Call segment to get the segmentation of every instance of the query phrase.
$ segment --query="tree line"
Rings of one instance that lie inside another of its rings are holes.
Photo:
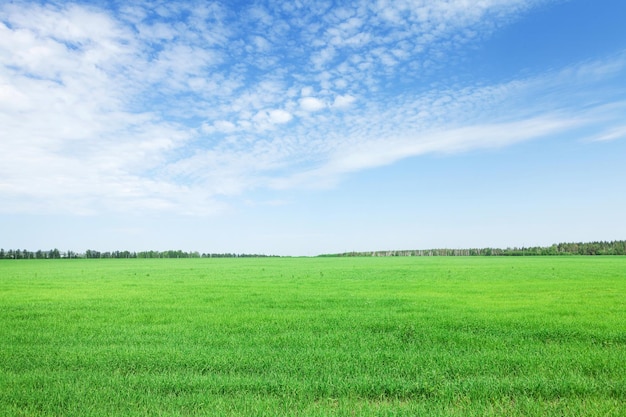
[[[548,256],[571,255],[626,255],[626,240],[618,240],[616,241],[605,241],[570,243],[560,243],[549,246],[517,247],[503,249],[495,248],[451,249],[447,248],[418,250],[398,250],[355,252],[319,255],[327,257],[370,256]],[[228,258],[267,257],[273,255],[253,254],[219,253],[202,253],[195,251],[169,250],[163,251],[100,251],[88,249],[84,252],[62,251],[56,249],[31,251],[24,249],[0,249],[0,259],[103,259],[146,258],[154,259],[161,258],[171,259],[176,258]]]
[[[324,256],[337,256],[341,257],[352,256],[548,256],[571,255],[626,255],[626,240],[620,240],[616,241],[605,241],[569,243],[560,243],[549,246],[517,247],[503,249],[497,248],[446,249],[448,248],[419,250],[398,250],[355,252],[348,252],[336,254],[321,255]]]
[[[255,257],[265,257],[269,255],[255,254],[217,253],[202,253],[195,251],[169,250],[163,251],[139,251],[139,252],[123,250],[124,251],[100,251],[88,249],[84,252],[62,251],[56,249],[31,251],[24,249],[10,249],[8,250],[0,249],[0,259],[114,259],[147,258],[154,259],[163,258],[167,259],[184,258],[232,258]]]

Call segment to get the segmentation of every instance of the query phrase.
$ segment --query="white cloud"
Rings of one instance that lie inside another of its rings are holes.
[[[310,96],[314,94],[314,89],[310,86],[306,86],[301,89],[300,94],[304,97]]]
[[[0,85],[0,110],[8,111],[13,110],[24,111],[31,107],[32,104],[28,96],[24,94],[15,87],[9,84]]]
[[[187,141],[191,131],[159,119],[154,113],[131,111],[133,95],[144,82],[127,77],[133,73],[116,70],[144,65],[135,58],[141,54],[130,32],[101,11],[73,5],[61,8],[30,5],[28,15],[22,14],[16,6],[6,8],[0,16],[11,23],[11,28],[0,24],[0,54],[3,58],[0,70],[0,83],[7,86],[0,98],[0,154],[0,177],[7,204],[3,209],[26,211],[42,209],[87,213],[107,209],[127,209],[152,202],[154,207],[172,207],[172,197],[156,197],[159,189],[172,191],[172,195],[178,195],[167,182],[146,177],[143,172],[157,168],[165,161],[165,155]],[[157,201],[171,201],[165,205]],[[21,105],[15,106],[16,97]]]
[[[264,109],[256,113],[252,118],[252,120],[255,124],[254,129],[258,130],[263,131],[270,129],[274,129],[275,125],[279,125],[284,124],[288,122],[292,119],[292,115],[288,112],[284,110],[280,109],[274,109],[268,110]]]
[[[340,95],[336,96],[333,102],[332,107],[335,108],[344,109],[351,106],[356,100],[357,99],[353,96],[348,94],[346,95]]]
[[[233,123],[229,121],[225,120],[216,120],[212,125],[204,124],[202,127],[202,131],[206,134],[211,134],[215,132],[230,133],[237,131],[237,126]]]
[[[259,36],[253,36],[251,40],[256,49],[261,52],[267,52],[271,50],[271,44],[268,40],[263,37]]]
[[[572,112],[571,95],[578,101],[594,95],[594,84],[624,73],[624,58],[600,61],[543,76],[482,87],[468,85],[386,95],[382,86],[397,75],[409,73],[415,62],[426,62],[447,49],[442,40],[460,30],[457,46],[491,31],[502,19],[508,20],[535,2],[487,0],[475,3],[458,0],[447,2],[358,2],[354,7],[338,9],[318,3],[301,8],[284,4],[280,10],[258,6],[245,10],[244,18],[218,5],[200,5],[184,2],[166,3],[156,10],[139,2],[113,10],[75,4],[12,3],[0,5],[0,195],[2,211],[68,210],[75,212],[166,210],[181,213],[208,213],[225,209],[221,198],[241,195],[250,189],[332,183],[345,174],[429,152],[456,152],[467,149],[500,146],[573,129],[581,122],[593,127],[603,116],[609,127],[594,138],[607,141],[624,135],[623,123],[590,105],[586,112]],[[252,25],[259,31],[241,35],[239,25]],[[574,82],[578,88],[574,95],[563,94]],[[176,25],[158,15],[178,17]]]
[[[289,122],[293,117],[290,113],[284,110],[280,109],[275,109],[277,110],[272,110],[268,112],[269,119],[272,123],[277,124],[281,124]]]
[[[626,126],[617,126],[601,133],[591,138],[592,141],[609,141],[626,138]]]
[[[577,118],[533,117],[533,118],[496,124],[480,124],[450,129],[443,127],[433,130],[411,134],[405,131],[382,139],[370,139],[341,144],[333,150],[324,164],[308,170],[304,170],[287,177],[272,179],[271,186],[278,189],[298,187],[332,187],[346,174],[392,164],[400,160],[428,153],[453,153],[476,149],[494,148],[508,146],[518,142],[531,140],[565,132],[581,126],[581,120]]]
[[[300,106],[304,111],[309,112],[315,112],[323,109],[327,106],[323,101],[317,98],[313,97],[304,97],[300,99]]]

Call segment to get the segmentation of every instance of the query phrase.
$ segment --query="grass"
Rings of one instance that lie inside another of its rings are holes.
[[[0,415],[22,416],[163,415],[466,416],[534,416],[624,416],[626,410],[626,257],[523,257],[517,258],[292,258],[243,259],[0,261]]]

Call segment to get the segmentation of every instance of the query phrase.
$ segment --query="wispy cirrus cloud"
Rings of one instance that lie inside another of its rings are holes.
[[[181,213],[210,213],[224,209],[224,199],[258,188],[283,188],[331,184],[346,174],[429,152],[455,152],[484,147],[503,146],[597,123],[598,106],[613,102],[622,111],[618,92],[601,92],[605,78],[624,77],[624,56],[578,65],[541,75],[484,85],[434,86],[403,89],[445,65],[459,48],[483,38],[541,2],[490,0],[472,4],[462,0],[443,2],[407,1],[363,1],[346,8],[319,1],[306,5],[267,1],[235,11],[225,3],[179,2],[119,4],[111,9],[77,3],[17,2],[0,6],[0,192],[3,211],[69,211],[88,214],[103,211],[163,210]],[[617,116],[601,115],[610,126],[596,138],[621,137]],[[589,104],[584,109],[571,103],[581,100]]]

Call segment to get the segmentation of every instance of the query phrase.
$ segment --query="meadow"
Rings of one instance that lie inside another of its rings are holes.
[[[626,257],[571,257],[448,257],[66,260],[0,261],[0,416],[106,416],[199,415],[234,416],[626,416]]]

